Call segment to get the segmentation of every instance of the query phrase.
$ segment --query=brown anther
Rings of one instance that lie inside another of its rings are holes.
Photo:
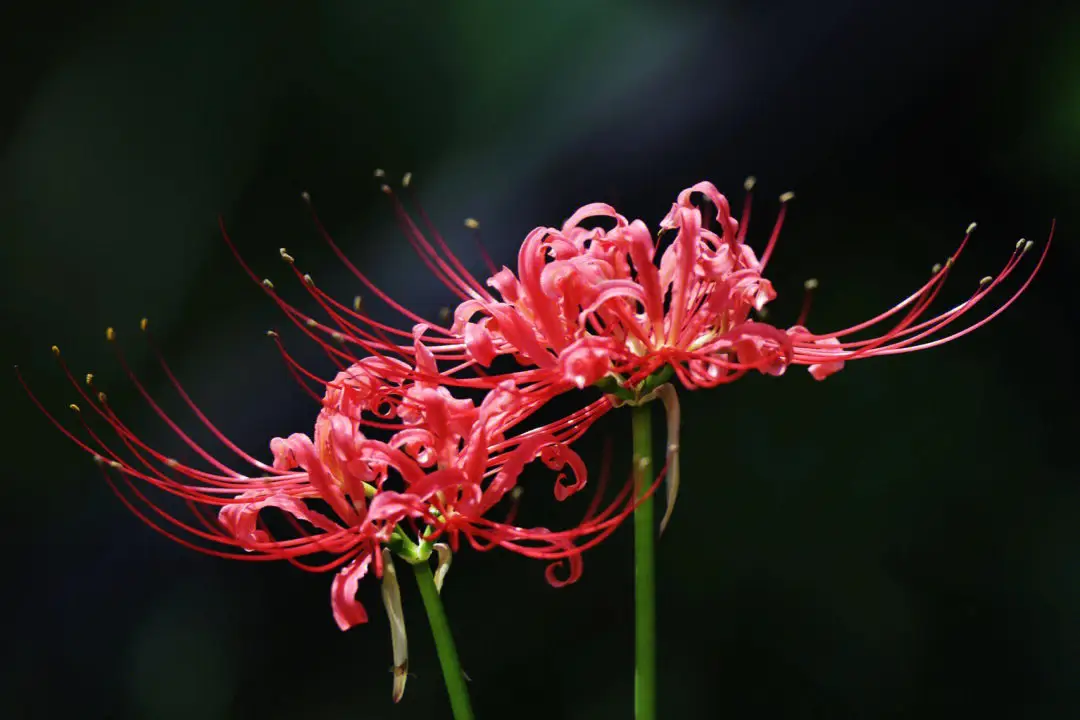
[[[177,467],[180,463],[175,459],[170,457],[165,460],[166,465],[171,468]]]
[[[98,399],[100,403],[105,404],[107,403],[107,397],[105,393],[103,392],[99,392],[98,395]]]
[[[449,307],[443,307],[439,309],[438,316],[440,321],[444,322],[450,319],[451,315],[451,311]]]
[[[148,318],[144,317],[145,318],[141,318],[139,325],[140,330],[144,332],[148,329]]]

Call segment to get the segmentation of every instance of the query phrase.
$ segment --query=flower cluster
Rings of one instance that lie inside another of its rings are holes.
[[[271,333],[290,371],[321,405],[312,432],[271,440],[271,465],[239,449],[199,410],[159,355],[165,373],[199,420],[220,443],[255,472],[237,470],[198,444],[157,404],[117,352],[137,390],[203,466],[181,462],[143,442],[112,409],[106,398],[62,366],[83,401],[114,433],[111,440],[83,420],[81,433],[52,421],[105,468],[106,479],[122,501],[146,523],[178,542],[213,555],[250,560],[281,559],[311,571],[336,571],[331,588],[332,615],[343,630],[367,620],[356,595],[360,580],[370,573],[383,579],[383,594],[394,631],[397,698],[407,671],[399,592],[391,557],[419,564],[437,552],[440,584],[451,553],[466,544],[480,551],[498,547],[550,562],[547,577],[556,586],[578,579],[582,552],[609,535],[640,501],[628,483],[605,505],[600,482],[583,517],[564,531],[513,524],[522,473],[535,460],[557,473],[552,491],[559,502],[586,488],[587,469],[571,445],[602,415],[620,404],[662,399],[668,410],[668,515],[678,486],[678,401],[670,377],[689,390],[731,382],[751,370],[779,376],[791,365],[804,365],[818,381],[840,370],[848,360],[928,349],[966,334],[998,315],[1026,288],[1045,257],[1045,250],[1023,285],[980,320],[952,329],[1013,272],[1032,244],[1021,240],[998,276],[985,278],[969,299],[941,313],[927,313],[973,230],[921,288],[876,317],[839,330],[816,334],[805,328],[808,294],[798,321],[786,330],[762,321],[762,310],[777,294],[764,272],[775,247],[791,195],[786,194],[770,237],[760,256],[746,243],[751,198],[736,221],[727,198],[706,181],[682,191],[654,235],[641,220],[629,221],[608,204],[596,203],[579,208],[560,228],[538,227],[525,237],[518,254],[516,271],[492,266],[486,284],[471,275],[421,213],[422,229],[385,185],[406,237],[435,277],[459,299],[439,323],[420,316],[392,299],[353,264],[316,219],[317,229],[370,295],[387,304],[406,321],[403,328],[373,319],[359,296],[349,305],[324,293],[284,249],[279,252],[325,315],[320,321],[289,303],[237,256],[244,270],[263,287],[300,331],[320,345],[339,370],[329,381],[299,364],[275,332]],[[597,387],[600,395],[562,419],[538,426],[532,419],[555,395]],[[570,570],[565,578],[554,571],[564,561]],[[154,500],[148,490],[160,491],[166,500]]]

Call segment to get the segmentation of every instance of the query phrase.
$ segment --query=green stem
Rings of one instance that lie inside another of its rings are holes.
[[[654,720],[656,716],[655,589],[655,563],[654,540],[656,534],[653,499],[651,495],[637,505],[634,514],[635,552],[635,647],[636,663],[635,686],[635,720]],[[641,497],[653,483],[651,436],[651,403],[633,407],[632,414],[633,438],[633,462],[636,496]]]
[[[465,680],[447,618],[428,562],[424,561],[413,564],[420,591],[432,631],[453,714],[454,720],[473,720],[474,717]]]

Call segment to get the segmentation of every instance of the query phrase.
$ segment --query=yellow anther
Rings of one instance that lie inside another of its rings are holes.
[[[756,184],[756,177],[752,175],[747,177],[744,181],[744,189],[748,192],[752,190]]]
[[[932,266],[931,270],[932,274],[936,275],[937,274],[942,270],[942,266],[940,263],[936,263]]]
[[[314,284],[313,278],[312,278],[310,274],[305,274],[303,277],[304,282],[309,286],[313,286]]]
[[[313,328],[318,326],[318,322],[315,320],[311,318],[307,318],[305,321],[305,326]]]
[[[953,265],[954,264],[954,260],[952,257],[948,257],[945,263],[945,267],[946,269],[950,269]]]
[[[374,177],[379,178],[383,178],[386,174],[384,170],[380,168],[376,168],[374,171]]]
[[[988,285],[993,281],[993,277],[989,276],[985,276],[979,281],[980,287],[984,287]]]
[[[265,332],[268,337],[272,337],[274,338],[278,337],[278,333],[275,333],[277,332],[273,330],[269,330]]]
[[[408,188],[411,182],[412,178],[412,172],[405,172],[402,178],[402,187]]]
[[[361,310],[363,303],[362,296],[356,295],[353,300],[353,306],[354,310],[358,312]]]
[[[116,334],[114,328],[108,327],[105,334],[107,341],[114,341],[116,338]]]
[[[977,226],[977,222],[973,222],[971,223],[970,223],[966,230],[966,234],[970,235],[970,234],[974,232]]]
[[[794,192],[789,191],[782,194],[779,198],[781,203],[786,203],[794,199],[795,195]]]
[[[179,463],[176,459],[169,457],[171,458],[167,458],[165,462],[168,467],[173,468],[178,467]]]
[[[121,469],[122,467],[121,463],[117,461],[113,460],[114,461],[109,461],[109,466],[114,469]]]
[[[464,224],[466,228],[471,229],[478,229],[480,224],[478,220],[474,218],[470,217],[464,220]]]
[[[1034,245],[1034,242],[1029,240],[1025,244],[1022,250],[1022,252],[1026,252],[1030,250]]]
[[[104,464],[105,460],[102,456],[98,454],[94,454],[92,457],[93,461],[97,464],[100,465]]]
[[[262,282],[262,285],[269,290],[273,290],[274,286],[272,282],[268,279],[264,279]]]
[[[331,338],[336,342],[341,343],[345,343],[345,337],[342,333],[335,331],[331,333]]]
[[[72,403],[68,405],[70,409],[76,412],[81,412],[80,407],[76,404]]]
[[[93,378],[94,377],[93,373],[87,373],[85,377],[85,381],[88,386],[92,384]]]
[[[302,193],[301,191],[301,199],[306,203],[310,204],[311,200],[311,196],[310,195],[307,191],[303,191]]]
[[[51,350],[54,355],[58,357],[60,356],[60,349],[55,345],[51,345]]]
[[[804,289],[807,291],[811,291],[817,289],[819,285],[819,281],[815,278],[808,278],[804,283]]]
[[[440,321],[446,322],[451,316],[451,312],[450,308],[446,307],[441,307],[438,314]]]
[[[145,332],[148,327],[148,318],[144,317],[145,318],[141,318],[139,325],[140,330]]]
[[[99,392],[98,395],[99,403],[100,401],[103,405],[107,403],[107,397],[105,393],[103,392]]]
[[[294,257],[287,253],[286,248],[283,247],[279,249],[279,253],[282,259],[291,264],[294,263]]]

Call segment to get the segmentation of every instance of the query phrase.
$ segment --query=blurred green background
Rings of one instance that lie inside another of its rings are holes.
[[[1080,14],[1063,3],[889,2],[381,2],[22,3],[0,10],[4,102],[0,125],[0,260],[4,353],[61,418],[74,396],[48,351],[56,342],[76,372],[94,371],[117,411],[164,448],[175,442],[129,386],[104,343],[103,328],[115,324],[130,362],[169,409],[179,409],[137,335],[142,315],[193,396],[238,444],[267,459],[270,437],[309,430],[316,408],[291,380],[263,332],[286,322],[230,257],[216,226],[220,213],[248,261],[303,303],[276,254],[285,245],[322,286],[348,301],[358,288],[316,235],[298,193],[309,190],[329,230],[367,272],[409,306],[432,315],[452,299],[412,255],[370,173],[413,171],[418,198],[476,272],[484,270],[460,221],[477,216],[495,261],[513,263],[519,241],[535,225],[557,225],[582,203],[603,200],[655,226],[681,188],[708,178],[735,199],[747,174],[760,178],[752,241],[762,246],[781,191],[798,192],[770,271],[781,297],[770,307],[781,325],[796,317],[806,276],[821,280],[810,324],[818,332],[859,322],[905,297],[953,249],[972,219],[981,227],[946,288],[941,306],[964,300],[983,275],[996,273],[1020,236],[1043,242],[1055,216],[1059,233],[1045,270],[1016,306],[978,333],[928,353],[858,362],[821,384],[799,369],[781,378],[755,376],[712,392],[684,393],[684,480],[680,502],[659,550],[660,717],[911,718],[982,716],[1043,719],[1080,717],[1080,493],[1076,441],[1076,198],[1080,189]],[[16,718],[449,718],[442,682],[415,587],[404,583],[413,676],[400,706],[390,704],[390,636],[374,582],[360,591],[373,621],[343,635],[331,621],[328,578],[277,565],[232,563],[193,554],[154,534],[117,503],[86,456],[51,429],[12,380],[0,385],[7,466],[1,509],[6,550],[0,716]],[[628,718],[632,713],[631,533],[628,526],[587,556],[583,580],[559,591],[545,584],[542,565],[513,555],[464,552],[455,559],[444,595],[480,718]],[[582,443],[595,468],[604,436],[625,449],[630,419],[619,412]],[[282,332],[303,359],[319,360],[296,333]]]

